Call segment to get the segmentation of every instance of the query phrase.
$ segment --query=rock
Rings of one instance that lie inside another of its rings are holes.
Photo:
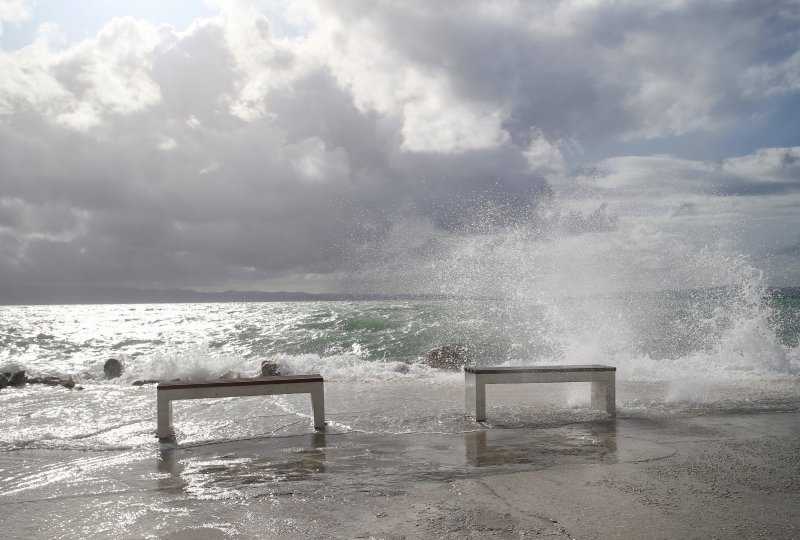
[[[8,385],[9,379],[4,372],[0,375],[0,389],[4,388]]]
[[[114,358],[109,358],[105,363],[103,367],[104,373],[107,380],[116,378],[120,377],[124,369],[123,363],[119,360]]]
[[[226,372],[221,376],[218,378],[227,380],[230,379],[235,379],[240,377],[238,372],[236,372],[232,370],[229,370]]]
[[[465,344],[453,344],[435,348],[427,352],[425,358],[425,362],[433,368],[457,371],[470,362],[471,358],[469,347]]]
[[[8,385],[18,387],[25,386],[27,383],[27,376],[25,370],[21,370],[12,374],[9,380]]]
[[[28,384],[43,384],[52,386],[57,385],[61,382],[57,376],[45,376],[47,377],[35,378],[28,378]]]
[[[155,384],[161,382],[158,380],[151,379],[147,379],[145,380],[137,380],[132,383],[132,385],[136,386],[140,386],[148,384]]]
[[[278,367],[276,363],[268,361],[262,361],[261,366],[261,376],[279,376],[280,372],[278,371]]]
[[[71,389],[75,387],[76,383],[73,376],[71,376],[66,379],[61,379],[57,376],[46,376],[44,377],[32,377],[27,379],[27,384],[42,384],[50,386],[63,386]]]

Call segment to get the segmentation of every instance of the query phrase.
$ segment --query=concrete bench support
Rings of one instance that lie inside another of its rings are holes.
[[[615,416],[615,367],[599,365],[567,365],[563,366],[527,366],[505,367],[465,367],[465,380],[466,388],[465,403],[467,415],[474,414],[476,421],[484,421],[486,417],[486,402],[485,385],[491,384],[550,383],[573,382],[591,382],[591,399],[592,407],[606,410],[609,415]]]
[[[202,381],[177,381],[157,384],[157,437],[162,438],[172,437],[172,401],[190,399],[199,399],[305,393],[311,394],[311,398],[315,429],[321,430],[325,427],[323,378],[319,374],[309,375],[261,377],[254,378]]]

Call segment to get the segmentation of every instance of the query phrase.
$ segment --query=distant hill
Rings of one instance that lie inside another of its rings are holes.
[[[232,290],[217,292],[207,292],[176,288],[166,289],[148,289],[81,286],[77,287],[60,287],[50,286],[18,288],[0,286],[0,305],[44,305],[77,304],[203,303],[226,302],[286,302],[309,301],[357,301],[380,300],[440,300],[462,298],[490,300],[492,297],[474,297],[434,294],[325,293],[319,294],[296,291],[244,291]],[[800,296],[800,287],[783,287],[770,289],[777,296]],[[694,294],[698,291],[666,291],[643,293],[637,294],[682,297]],[[704,289],[705,293],[725,294],[725,288]],[[569,296],[569,291],[563,291],[564,295]]]
[[[0,289],[0,305],[47,305],[70,304],[171,303],[251,302],[325,301],[403,300],[440,299],[449,298],[444,295],[401,295],[333,293],[318,294],[296,291],[244,291],[232,290],[217,292],[206,292],[187,289],[149,289],[98,287],[83,286],[79,287],[57,287],[50,286],[7,289]]]

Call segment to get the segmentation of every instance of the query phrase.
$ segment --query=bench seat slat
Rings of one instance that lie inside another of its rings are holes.
[[[616,371],[616,367],[601,365],[551,365],[547,366],[517,366],[465,367],[465,372],[477,374],[495,374],[518,373],[544,373],[595,372]]]
[[[276,376],[232,379],[172,381],[170,382],[158,383],[157,390],[187,389],[194,388],[216,388],[278,384],[314,382],[323,382],[322,375],[315,374],[313,375],[283,376]]]

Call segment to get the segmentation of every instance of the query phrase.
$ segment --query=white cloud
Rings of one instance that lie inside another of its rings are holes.
[[[31,15],[31,2],[24,0],[0,0],[0,37],[3,32],[3,24],[8,22],[15,23],[28,19]]]
[[[510,138],[501,127],[504,116],[500,111],[489,108],[483,111],[479,105],[460,103],[456,100],[447,98],[447,91],[438,91],[408,99],[402,108],[403,128],[403,148],[413,152],[455,153],[496,147],[508,142]]]
[[[565,162],[562,153],[557,144],[551,143],[540,130],[534,128],[531,142],[524,154],[533,172],[544,175],[546,178],[555,180],[566,172]]]
[[[13,53],[0,53],[0,69],[5,75],[0,82],[0,112],[8,115],[29,110],[35,111],[54,122],[82,131],[101,124],[107,116],[131,114],[155,105],[160,99],[159,89],[150,76],[153,52],[161,37],[157,29],[146,23],[139,23],[131,19],[117,19],[105,26],[95,38],[84,41],[64,51],[53,51],[48,46],[48,34],[52,31],[46,25],[40,29],[40,37],[31,45]]]
[[[743,75],[741,84],[743,91],[746,95],[765,95],[770,96],[796,92],[800,90],[800,51],[774,64],[763,63],[749,67]]]
[[[681,193],[709,193],[747,195],[764,195],[772,193],[800,192],[800,147],[760,149],[753,154],[710,162],[684,159],[666,155],[614,157],[604,160],[597,164],[600,174],[587,176],[587,181],[600,187],[622,193],[629,192],[639,194],[643,191]]]
[[[347,155],[340,148],[329,150],[321,139],[313,137],[286,146],[286,154],[293,168],[303,180],[311,182],[336,182],[349,178],[350,174]]]
[[[762,149],[751,155],[723,160],[719,165],[722,170],[743,179],[747,179],[752,182],[793,185],[795,189],[800,189],[800,146],[791,148],[772,148]]]

